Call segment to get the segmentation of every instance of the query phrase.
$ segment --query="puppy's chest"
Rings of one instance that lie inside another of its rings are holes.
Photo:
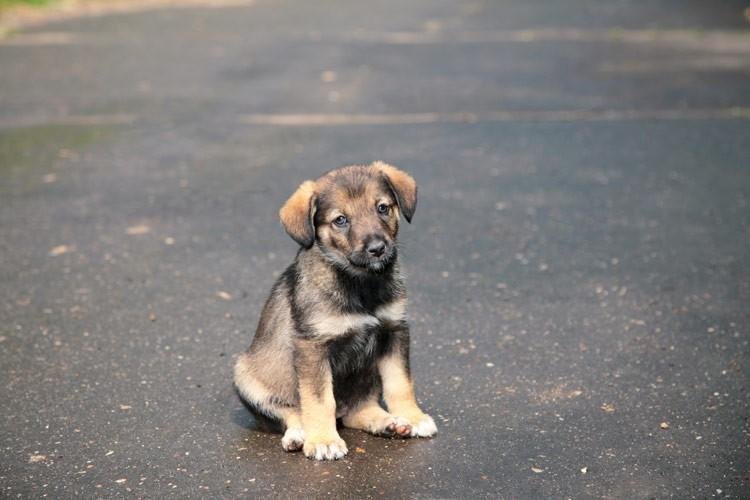
[[[345,312],[340,309],[331,310],[327,308],[322,308],[318,311],[312,311],[308,318],[307,325],[310,332],[316,337],[330,340],[341,339],[363,335],[367,337],[380,330],[389,330],[402,324],[405,320],[405,310],[406,306],[405,299],[397,299],[369,311]]]
[[[363,330],[351,332],[332,340],[328,344],[328,356],[335,380],[374,368],[375,360],[383,354],[389,347],[391,340],[391,332],[383,327],[377,326]]]

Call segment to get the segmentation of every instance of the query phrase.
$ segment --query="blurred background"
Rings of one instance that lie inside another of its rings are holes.
[[[750,5],[745,1],[634,0],[322,2],[247,0],[0,0],[0,400],[0,497],[233,497],[244,495],[324,497],[746,497],[750,494],[748,325],[750,318]],[[343,430],[350,452],[341,462],[321,464],[281,451],[279,436],[262,431],[236,398],[231,383],[232,356],[247,348],[269,287],[298,250],[279,225],[276,211],[300,183],[336,166],[384,160],[411,172],[419,183],[420,202],[413,223],[402,228],[402,262],[408,275],[413,343],[412,363],[421,405],[436,418],[440,433],[434,440],[391,441]]]

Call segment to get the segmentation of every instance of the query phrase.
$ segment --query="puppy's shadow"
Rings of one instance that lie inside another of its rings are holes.
[[[277,420],[272,419],[260,413],[237,394],[235,389],[234,397],[235,401],[241,403],[241,406],[234,405],[231,417],[233,422],[244,429],[269,434],[275,434],[282,435],[284,431],[283,424]],[[342,421],[339,417],[336,421],[338,430],[344,428]]]
[[[234,395],[235,401],[242,403],[239,406],[235,405],[232,412],[232,422],[247,430],[270,434],[281,434],[283,430],[281,423],[257,412],[254,408],[241,398],[235,391]]]

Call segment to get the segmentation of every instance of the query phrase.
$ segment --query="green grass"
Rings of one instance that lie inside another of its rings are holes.
[[[55,2],[55,0],[0,0],[0,9],[14,6],[23,5],[38,7],[44,6]]]
[[[42,184],[43,175],[53,172],[66,162],[78,162],[95,145],[100,145],[116,137],[119,126],[113,125],[81,126],[75,125],[43,125],[0,130],[0,200],[9,193],[25,193],[35,189]]]
[[[7,130],[0,130],[0,172],[10,169],[19,169],[34,168],[49,169],[60,156],[61,151],[68,151],[79,152],[92,143],[111,135],[113,126],[53,125],[21,127]]]

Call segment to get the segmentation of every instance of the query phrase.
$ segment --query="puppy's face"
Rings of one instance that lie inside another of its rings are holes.
[[[395,197],[384,179],[378,176],[357,174],[353,175],[339,174],[329,179],[317,198],[317,209],[313,219],[318,243],[326,256],[340,267],[351,267],[375,272],[381,271],[393,258],[396,252],[395,241],[398,230],[399,211]]]
[[[294,194],[280,212],[283,224],[290,235],[302,245],[308,248],[316,243],[325,256],[337,267],[356,274],[364,272],[375,273],[383,271],[396,256],[396,239],[401,213],[410,221],[416,205],[416,184],[411,177],[394,167],[379,162],[371,165],[346,167],[332,171],[315,181],[308,181]]]

